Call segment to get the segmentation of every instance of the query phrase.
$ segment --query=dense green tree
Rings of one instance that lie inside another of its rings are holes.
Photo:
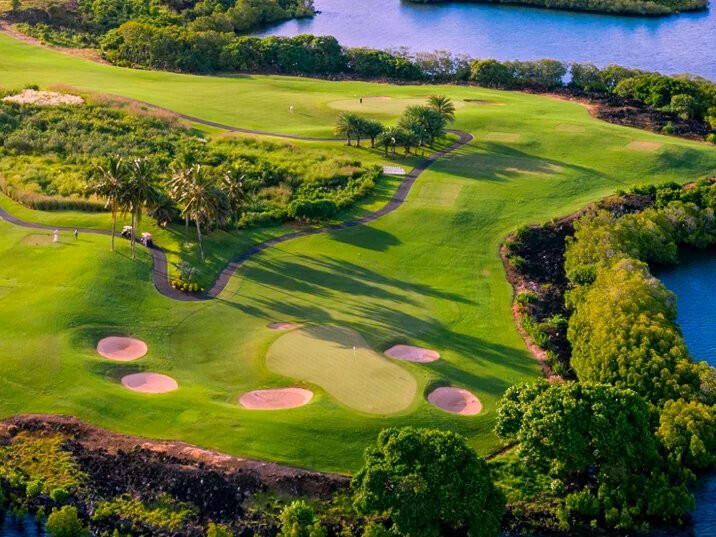
[[[394,531],[407,537],[437,537],[451,530],[466,530],[470,537],[495,537],[499,532],[501,519],[505,506],[505,498],[493,483],[487,463],[465,444],[465,440],[455,433],[406,427],[402,429],[386,429],[379,434],[376,444],[366,449],[363,468],[355,475],[352,484],[356,509],[361,513],[387,513],[392,521]]]
[[[360,130],[363,136],[370,139],[372,148],[375,147],[376,140],[379,135],[384,131],[384,126],[378,121],[362,118],[362,121],[360,123]]]
[[[83,537],[90,534],[83,526],[78,516],[77,508],[73,506],[65,506],[59,509],[53,509],[48,518],[45,529],[50,537]]]
[[[313,509],[303,501],[299,500],[287,505],[282,511],[280,516],[281,528],[279,533],[279,537],[325,537],[326,532],[320,523]]]
[[[657,435],[671,458],[679,465],[699,471],[708,469],[716,466],[716,406],[708,406],[702,403],[694,401],[688,402],[680,400],[667,402],[661,411]]]
[[[470,79],[479,85],[484,87],[501,88],[507,88],[512,86],[514,82],[512,71],[504,64],[494,59],[486,59],[482,60],[475,60],[471,65],[471,70]]]
[[[505,439],[519,441],[518,454],[529,466],[550,476],[555,480],[552,487],[560,502],[559,519],[566,528],[598,526],[623,530],[645,530],[650,522],[680,522],[693,506],[693,499],[680,477],[671,475],[659,451],[659,444],[652,430],[651,415],[647,403],[634,392],[605,385],[586,383],[551,384],[547,389],[520,388],[521,397],[512,397],[503,403],[513,407],[516,401],[528,409],[520,419],[511,411],[499,408],[497,430],[507,432]],[[519,421],[519,430],[514,434],[515,422]]]

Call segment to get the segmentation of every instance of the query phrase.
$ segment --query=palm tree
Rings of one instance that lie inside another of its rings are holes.
[[[180,197],[183,207],[182,214],[192,219],[195,223],[201,260],[205,262],[201,230],[202,222],[210,226],[222,221],[226,210],[225,195],[215,184],[202,167],[196,166],[191,176],[191,181],[187,184]]]
[[[194,171],[196,166],[196,157],[194,153],[188,151],[184,151],[178,155],[171,169],[171,177],[167,184],[170,195],[175,202],[178,202],[182,192],[186,189],[191,181],[191,175]],[[185,214],[185,239],[188,240],[189,230],[189,217]]]
[[[117,215],[120,209],[121,200],[128,176],[128,172],[126,164],[120,156],[115,155],[107,158],[105,162],[97,167],[96,172],[91,179],[90,188],[90,192],[106,199],[105,207],[110,208],[113,220],[112,224],[111,247],[113,252],[115,249],[115,240]]]
[[[235,223],[238,222],[241,205],[246,197],[246,193],[244,185],[245,174],[242,174],[240,170],[236,169],[226,170],[222,178],[222,187],[228,201],[231,213],[231,217]]]
[[[129,166],[129,179],[121,197],[124,212],[130,212],[132,217],[131,234],[131,238],[132,258],[134,259],[136,254],[136,229],[141,219],[143,207],[155,203],[159,200],[160,195],[156,185],[156,179],[153,167],[151,163],[148,159],[134,159]]]
[[[344,136],[347,140],[347,145],[351,146],[351,141],[354,137],[357,142],[357,146],[360,146],[360,142],[363,119],[355,113],[343,112],[338,116],[335,130],[336,134]]]
[[[450,98],[443,95],[431,95],[428,100],[428,103],[431,108],[439,113],[447,123],[452,123],[455,119],[455,107]]]
[[[373,120],[366,119],[362,119],[361,130],[363,134],[371,140],[371,148],[375,147],[376,138],[384,131],[384,127],[380,122]]]

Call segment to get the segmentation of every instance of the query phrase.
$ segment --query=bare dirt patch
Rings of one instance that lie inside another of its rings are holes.
[[[267,325],[267,328],[274,330],[291,330],[302,327],[302,325],[297,323],[287,322],[272,322]]]
[[[441,387],[432,391],[428,396],[428,401],[435,406],[447,412],[463,415],[475,415],[482,411],[482,405],[478,398],[468,391],[464,389],[453,387]]]
[[[121,384],[125,387],[135,392],[156,394],[169,392],[178,389],[178,383],[172,378],[163,374],[143,372],[127,375],[121,378]]]
[[[80,96],[47,91],[40,91],[31,89],[27,89],[18,94],[5,97],[1,100],[8,102],[12,102],[20,104],[29,104],[39,106],[79,105],[84,104],[84,99]]]
[[[663,144],[659,142],[645,141],[634,141],[625,146],[629,149],[637,151],[648,152],[653,152],[661,148]]]
[[[240,396],[239,403],[243,408],[254,410],[279,410],[299,407],[308,404],[313,397],[313,393],[309,390],[298,388],[280,388],[276,389],[267,389],[251,391]]]
[[[148,350],[146,343],[138,339],[127,337],[122,337],[110,336],[99,341],[97,345],[97,352],[101,355],[111,360],[124,362],[135,360],[145,355]]]
[[[395,359],[417,363],[429,363],[439,360],[440,354],[436,351],[420,347],[405,345],[396,345],[384,351],[386,355]]]

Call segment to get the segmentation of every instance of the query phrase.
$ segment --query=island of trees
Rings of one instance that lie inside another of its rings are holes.
[[[667,15],[687,11],[702,10],[708,8],[708,0],[467,0],[473,2],[511,4],[540,7],[544,8],[605,13],[612,14],[646,15],[653,16]],[[412,2],[424,4],[442,3],[449,0],[408,0]]]

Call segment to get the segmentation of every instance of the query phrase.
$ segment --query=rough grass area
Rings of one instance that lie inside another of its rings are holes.
[[[391,414],[403,411],[410,407],[416,395],[417,381],[408,371],[371,349],[363,337],[355,331],[343,327],[331,326],[312,326],[293,331],[281,337],[271,346],[267,354],[266,365],[271,370],[286,376],[319,385],[330,395],[351,409],[370,414]]]

